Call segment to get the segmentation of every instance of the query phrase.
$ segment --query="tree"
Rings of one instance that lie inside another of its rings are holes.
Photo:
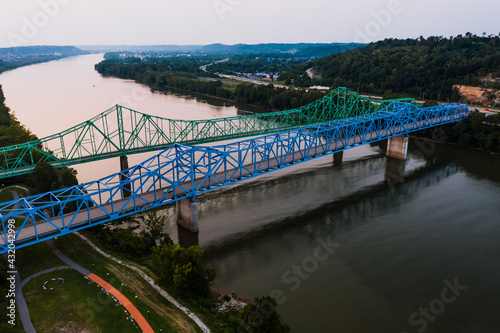
[[[149,211],[146,216],[140,216],[139,218],[146,228],[140,234],[144,241],[148,249],[155,246],[165,244],[173,244],[173,241],[170,239],[169,234],[164,232],[164,228],[166,223],[166,216],[162,215],[158,215],[156,211]]]
[[[57,173],[55,168],[46,161],[39,161],[36,166],[33,173],[28,177],[29,185],[34,188],[36,192],[40,193],[44,193],[59,188],[58,184],[59,182]]]
[[[290,327],[282,323],[279,315],[276,311],[275,308],[278,304],[276,300],[269,296],[268,296],[254,298],[253,302],[246,305],[241,312],[238,320],[240,324],[238,327],[238,332],[267,333],[285,333],[290,331]]]
[[[153,270],[158,274],[160,282],[170,286],[175,292],[184,297],[195,298],[209,297],[210,293],[210,286],[216,275],[213,268],[204,269],[202,259],[203,252],[196,245],[186,249],[178,245],[170,244],[163,244],[162,246],[153,248],[150,264]]]
[[[433,100],[428,100],[424,102],[423,107],[425,107],[436,106],[440,104],[437,101]]]
[[[78,180],[76,176],[78,172],[74,169],[70,168],[63,168],[60,172],[59,178],[60,186],[61,188],[65,188],[78,185]]]

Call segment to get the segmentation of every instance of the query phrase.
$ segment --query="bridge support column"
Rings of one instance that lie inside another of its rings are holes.
[[[388,157],[387,159],[386,157],[385,178],[386,182],[392,190],[397,184],[404,183],[405,179],[405,170],[406,162],[405,160]]]
[[[199,232],[198,222],[198,218],[197,203],[196,198],[191,199],[190,197],[186,199],[182,199],[176,202],[177,221],[178,225],[183,227],[192,232]]]
[[[390,157],[402,160],[406,160],[407,156],[408,144],[408,139],[409,141],[408,135],[401,135],[396,137],[392,137],[388,139],[387,150],[387,156]]]
[[[334,166],[338,166],[342,164],[343,159],[343,155],[344,151],[339,151],[341,152],[334,153],[333,156],[333,160]]]
[[[128,163],[128,157],[126,156],[120,156],[120,170],[123,171],[128,169],[129,168]],[[131,196],[131,186],[130,184],[126,184],[123,188],[122,191],[122,195],[124,198],[127,197]],[[121,177],[120,176],[122,182],[126,181],[128,179],[127,178],[126,174],[122,174]]]

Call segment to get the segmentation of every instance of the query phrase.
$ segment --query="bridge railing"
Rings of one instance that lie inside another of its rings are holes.
[[[0,204],[0,210],[4,240],[0,244],[5,251],[5,240],[8,235],[8,220],[17,216],[16,233],[13,239],[17,246],[22,246],[122,217],[185,198],[193,197],[199,194],[261,175],[279,169],[339,151],[419,130],[465,119],[470,115],[467,106],[456,104],[420,109],[408,104],[395,103],[376,113],[314,125],[213,147],[193,146],[175,144],[156,155],[129,169],[97,180],[69,188]]]

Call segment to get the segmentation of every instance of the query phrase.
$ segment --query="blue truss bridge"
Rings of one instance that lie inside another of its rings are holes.
[[[322,123],[216,146],[192,146],[176,143],[136,166],[94,181],[68,188],[4,203],[0,205],[2,232],[0,236],[0,252],[6,252],[12,244],[20,248],[120,218],[176,202],[178,219],[186,222],[185,227],[197,231],[196,195],[260,176],[274,171],[372,142],[388,139],[391,155],[404,159],[406,155],[407,135],[412,132],[462,120],[470,117],[467,105],[450,104],[424,108],[419,108],[410,103],[393,102],[384,108],[372,113]],[[402,144],[391,144],[391,140],[403,139]],[[10,230],[8,221],[15,218],[15,223]],[[66,213],[67,207],[74,207],[74,211]]]

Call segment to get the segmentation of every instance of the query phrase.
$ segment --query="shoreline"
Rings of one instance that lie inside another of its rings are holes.
[[[500,153],[493,152],[489,152],[483,149],[459,145],[459,144],[451,142],[440,141],[418,136],[413,135],[409,135],[410,138],[430,142],[447,145],[454,146],[454,147],[472,150],[488,154],[495,156],[500,156]]]

